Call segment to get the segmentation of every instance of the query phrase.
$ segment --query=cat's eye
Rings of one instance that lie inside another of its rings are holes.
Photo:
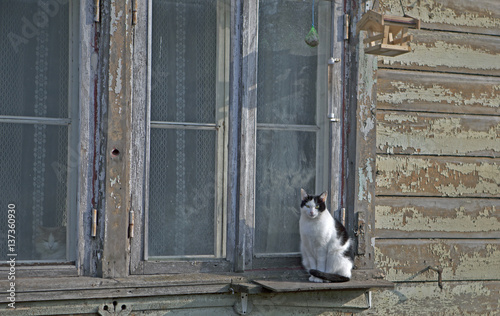
[[[317,205],[315,207],[316,209],[320,209],[318,208],[321,206]]]

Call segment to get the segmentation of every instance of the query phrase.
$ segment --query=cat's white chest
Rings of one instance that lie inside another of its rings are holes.
[[[330,241],[335,231],[333,223],[333,219],[329,213],[326,211],[316,218],[312,219],[307,218],[303,215],[300,220],[299,224],[301,237],[306,244],[311,247],[319,247],[326,246]]]

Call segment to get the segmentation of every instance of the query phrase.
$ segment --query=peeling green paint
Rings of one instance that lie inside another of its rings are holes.
[[[416,231],[443,232],[495,232],[500,230],[500,218],[493,216],[498,210],[493,206],[485,206],[479,213],[471,214],[465,206],[456,207],[452,209],[453,211],[444,213],[444,211],[437,209],[433,212],[423,207],[392,207],[388,205],[376,205],[376,225],[377,229],[386,229],[409,232]]]
[[[457,26],[470,26],[484,28],[496,29],[500,28],[500,18],[494,15],[492,8],[496,7],[494,3],[486,4],[479,1],[456,1],[423,0],[416,2],[413,0],[405,0],[403,3],[407,14],[413,17],[418,18],[427,23],[434,23],[447,24]],[[389,0],[384,2],[384,12],[395,15],[402,15],[401,6],[399,0]],[[453,2],[456,2],[454,7]]]
[[[500,154],[500,143],[498,139],[500,135],[500,119],[493,117],[478,118],[469,116],[465,117],[456,115],[449,116],[415,113],[408,113],[402,114],[389,112],[378,114],[377,135],[377,146],[379,150],[388,153],[401,152],[426,154],[441,154],[462,155],[480,153],[492,155]]]

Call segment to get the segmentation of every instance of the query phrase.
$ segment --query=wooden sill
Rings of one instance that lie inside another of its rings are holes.
[[[314,283],[307,281],[307,276],[304,271],[276,270],[272,271],[253,271],[242,273],[222,273],[218,274],[208,273],[186,274],[153,275],[131,276],[124,278],[106,279],[90,277],[65,277],[16,278],[15,283],[16,302],[66,300],[81,299],[110,299],[159,296],[197,294],[214,294],[249,293],[247,294],[279,292],[315,291],[334,290],[338,291],[347,290],[364,290],[393,288],[393,283],[379,279],[366,279],[366,271],[356,271],[352,281],[343,283]],[[0,281],[0,289],[10,289],[10,282],[6,278]],[[0,303],[9,303],[5,295],[0,298]]]

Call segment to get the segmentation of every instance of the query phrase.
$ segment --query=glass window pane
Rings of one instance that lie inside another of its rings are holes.
[[[316,163],[327,159],[318,159],[329,152],[323,145],[318,148],[318,144],[325,144],[323,137],[329,133],[319,128],[326,128],[319,113],[326,113],[326,52],[329,48],[327,41],[320,40],[320,46],[312,48],[305,43],[305,38],[311,29],[312,15],[312,2],[291,0],[259,0],[258,82],[257,119],[257,142],[255,223],[256,227],[254,253],[265,254],[299,252],[300,248],[299,222],[300,188],[313,189],[324,176],[325,165]],[[332,3],[328,1],[315,1],[315,19],[318,23],[318,11],[322,10],[321,38],[327,38],[328,13]]]
[[[15,204],[16,226],[16,246],[17,260],[33,260],[66,261],[66,232],[68,211],[67,186],[68,128],[64,126],[56,126],[0,123],[0,188],[0,197],[1,205],[5,208],[10,203]],[[7,258],[7,242],[0,244],[2,258]],[[7,236],[7,225],[0,225],[0,232],[1,236]]]
[[[298,223],[300,214],[300,187],[309,188],[314,187],[316,175],[316,132],[272,131],[266,131],[257,132],[257,153],[256,198],[255,215],[256,219],[255,248],[255,253],[277,253],[298,252],[300,240]]]
[[[68,71],[69,3],[62,4],[58,1],[51,1],[51,6],[45,6],[46,1],[28,0],[1,0],[0,5],[0,30],[2,30],[0,37],[0,61],[2,77],[0,75],[0,94],[2,101],[0,108],[0,115],[11,115],[45,117],[68,117]]]
[[[152,46],[151,121],[164,121],[210,123],[215,123],[217,32],[217,4],[215,0],[192,0],[184,1],[162,0],[153,0]]]
[[[28,261],[50,261],[65,262],[75,259],[76,240],[72,234],[70,239],[68,233],[75,231],[75,223],[70,220],[75,211],[76,199],[69,199],[76,193],[76,182],[72,175],[76,172],[78,157],[69,158],[69,139],[77,139],[78,135],[70,135],[68,123],[77,118],[70,118],[71,107],[77,108],[78,104],[70,104],[70,91],[78,89],[70,84],[71,61],[78,63],[78,58],[70,58],[71,27],[77,27],[78,20],[70,20],[70,14],[78,5],[78,1],[69,1],[6,0],[0,2],[0,28],[3,32],[0,36],[0,67],[2,74],[0,78],[0,178],[0,203],[4,208],[10,203],[16,207],[16,246],[17,260]],[[1,258],[7,258],[7,242],[0,246]],[[16,119],[37,118],[22,124],[15,124],[12,115]],[[44,118],[56,118],[51,125],[44,125]],[[0,234],[7,237],[7,225],[0,227]]]
[[[215,131],[176,130],[172,129],[152,129],[150,141],[150,171],[149,192],[148,255],[151,256],[214,255],[214,213],[215,201],[214,196],[215,190]]]
[[[258,56],[258,123],[316,125],[316,106],[317,56],[318,48],[311,48],[305,43],[304,39],[311,27],[311,2],[291,0],[261,0],[259,6],[259,33]]]

